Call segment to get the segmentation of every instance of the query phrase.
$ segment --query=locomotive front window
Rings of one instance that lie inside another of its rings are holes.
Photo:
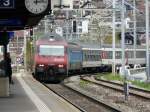
[[[40,45],[39,48],[39,55],[52,56],[64,56],[64,46],[59,46],[53,45],[49,46],[51,45]]]

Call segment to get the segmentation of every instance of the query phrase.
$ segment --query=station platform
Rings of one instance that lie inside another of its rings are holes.
[[[21,73],[17,73],[13,74],[13,78],[14,84],[11,84],[10,87],[10,93],[9,97],[1,97],[0,100],[0,112],[80,112],[80,110],[79,110],[61,98],[49,90],[44,86],[33,78],[31,74],[23,71],[19,72]]]

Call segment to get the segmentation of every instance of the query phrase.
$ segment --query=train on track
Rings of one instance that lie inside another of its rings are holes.
[[[67,41],[61,40],[55,40],[51,38],[47,39],[43,39],[37,40],[36,45],[36,51],[34,61],[34,74],[37,79],[42,80],[54,80],[63,78],[67,75],[69,71],[74,70],[79,70],[83,67],[81,67],[82,63],[82,55],[80,46],[79,46],[75,44],[71,44],[66,42]]]
[[[96,72],[94,71],[100,72],[111,71],[111,64],[113,63],[108,61],[112,61],[112,49],[105,49],[98,46],[95,47],[90,45],[86,45],[79,43],[68,42],[63,39],[58,35],[54,37],[54,35],[50,35],[50,34],[46,36],[44,37],[46,38],[42,38],[36,41],[35,55],[34,58],[34,77],[38,79],[39,80],[60,80],[64,78],[70,73],[76,72],[77,73],[93,71]],[[121,59],[121,48],[120,51],[118,50],[115,52],[119,54],[117,55],[116,56],[117,61],[119,57],[118,58],[119,55]],[[144,56],[143,54],[141,58],[140,56],[139,59],[144,59],[145,54]],[[130,54],[131,51],[132,50],[128,50]],[[118,63],[117,63],[118,65],[120,64]]]
[[[55,80],[60,79],[60,80],[67,76],[70,73],[77,72],[75,73],[80,73],[83,71],[98,70],[96,71],[100,70],[101,62],[100,49],[90,49],[92,50],[83,49],[82,46],[78,45],[77,43],[69,42],[68,42],[63,39],[59,37],[59,38],[47,35],[49,37],[42,38],[36,41],[36,46],[35,51],[33,72],[35,78],[36,78],[39,80]]]

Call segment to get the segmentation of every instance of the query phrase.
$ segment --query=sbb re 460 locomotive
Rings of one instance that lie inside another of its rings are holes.
[[[50,80],[60,80],[67,76],[68,75],[68,71],[79,70],[82,68],[82,50],[80,46],[74,43],[69,43],[62,39],[58,38],[54,38],[50,37],[51,38],[42,38],[36,41],[35,55],[34,58],[34,77],[41,81]]]

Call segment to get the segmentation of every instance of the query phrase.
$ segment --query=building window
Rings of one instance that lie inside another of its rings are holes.
[[[82,29],[79,29],[79,32],[82,33]]]
[[[79,24],[79,26],[82,26],[82,21],[80,21]]]

